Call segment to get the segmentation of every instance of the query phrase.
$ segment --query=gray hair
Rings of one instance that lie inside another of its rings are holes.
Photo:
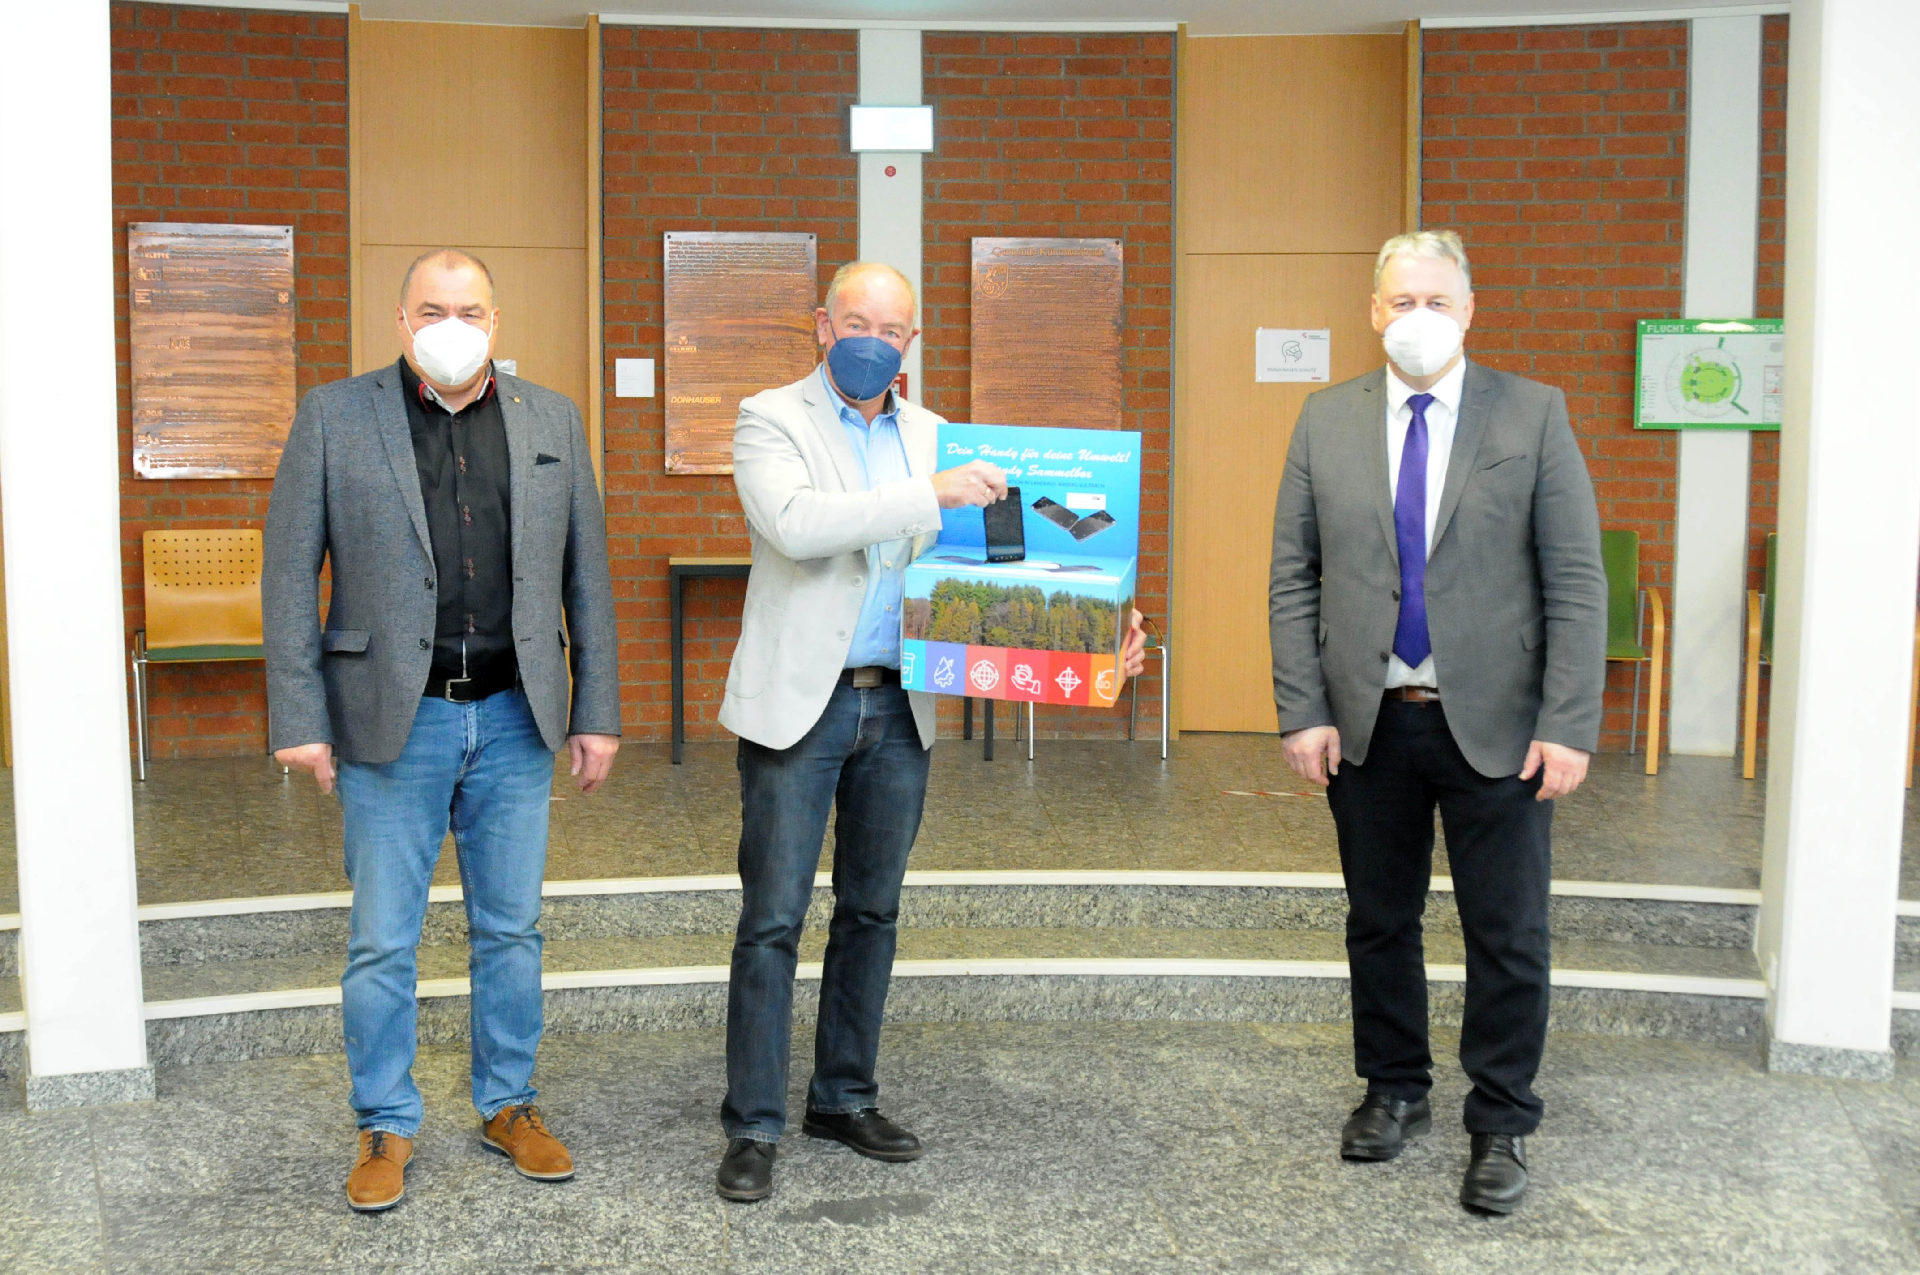
[[[831,315],[835,300],[844,287],[848,286],[861,274],[876,271],[891,275],[905,290],[910,298],[912,318],[917,324],[919,303],[917,292],[912,282],[898,269],[884,262],[861,260],[847,263],[839,268],[830,282],[822,304]]]
[[[1391,259],[1403,256],[1452,261],[1459,269],[1467,292],[1472,292],[1470,265],[1461,237],[1454,230],[1423,230],[1394,236],[1385,243],[1377,256],[1373,274],[1373,291],[1378,292],[1383,271]]]
[[[407,268],[400,286],[400,303],[404,309],[412,278],[418,269],[425,265],[434,264],[452,267],[467,266],[477,269],[485,279],[488,291],[490,305],[494,300],[494,282],[492,274],[484,262],[476,256],[462,249],[445,247],[430,250],[416,257]]]

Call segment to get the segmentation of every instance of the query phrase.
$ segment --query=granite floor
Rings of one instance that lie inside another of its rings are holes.
[[[1920,1066],[1904,1062],[1887,1085],[1764,1074],[1754,1047],[1556,1034],[1540,1081],[1549,1119],[1530,1146],[1534,1187],[1521,1212],[1504,1220],[1467,1215],[1454,1200],[1467,1146],[1456,1117],[1465,1081],[1448,1062],[1436,1071],[1436,1130],[1391,1164],[1350,1166],[1336,1158],[1335,1131],[1355,1097],[1346,1029],[1306,1024],[964,1024],[890,1027],[882,1050],[885,1109],[924,1135],[931,1151],[913,1165],[883,1165],[796,1135],[783,1143],[773,1198],[757,1205],[723,1204],[710,1186],[722,1143],[715,1114],[724,1070],[719,1031],[549,1038],[541,1057],[542,1104],[582,1166],[570,1184],[531,1184],[480,1147],[465,1099],[464,1050],[429,1048],[417,1068],[429,1106],[403,1204],[386,1215],[352,1216],[340,1194],[353,1140],[339,1055],[161,1069],[158,1102],[57,1113],[0,1112],[7,1164],[0,1186],[0,1269],[21,1272],[635,1271],[1116,1272],[1205,1271],[1920,1272]],[[1438,1032],[1435,1053],[1448,1056],[1457,1042]]]
[[[994,761],[983,761],[980,741],[942,741],[936,748],[925,824],[911,864],[916,869],[1036,868],[1338,871],[1332,829],[1320,795],[1285,770],[1276,736],[1195,734],[1176,742],[1169,762],[1161,762],[1154,742],[1040,740],[1034,763],[1003,733]],[[267,758],[155,762],[151,780],[133,791],[140,900],[155,903],[342,890],[338,806],[301,774],[285,779]],[[1742,781],[1734,760],[1669,756],[1657,778],[1643,775],[1639,757],[1603,753],[1583,790],[1561,803],[1556,822],[1556,876],[1563,879],[1753,888],[1759,883],[1765,784]],[[623,750],[611,782],[592,797],[578,795],[557,765],[548,876],[557,880],[732,872],[740,817],[732,745],[690,744],[685,765],[671,766],[665,744],[633,744]],[[17,910],[10,772],[0,771],[0,914]],[[1902,898],[1920,898],[1920,804],[1909,798]],[[440,863],[439,881],[458,880],[450,854]]]

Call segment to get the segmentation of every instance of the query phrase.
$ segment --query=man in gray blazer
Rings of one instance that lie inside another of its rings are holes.
[[[372,1212],[398,1203],[423,1105],[411,1074],[416,1042],[416,954],[433,870],[449,826],[455,836],[471,952],[472,1098],[482,1118],[482,1141],[530,1179],[559,1180],[573,1175],[571,1156],[541,1121],[531,1080],[542,1023],[540,907],[554,751],[565,745],[582,791],[594,791],[609,773],[621,733],[615,627],[601,503],[578,410],[565,398],[492,367],[497,316],[490,272],[473,255],[442,249],[416,259],[406,275],[396,321],[405,354],[394,365],[313,390],[301,402],[276,476],[266,528],[263,594],[271,744],[281,762],[311,770],[323,792],[338,788],[343,810],[345,866],[355,894],[341,1012],[361,1142],[346,1188],[351,1208]],[[324,626],[319,622],[319,572],[330,563],[331,591]]]
[[[1473,1087],[1464,1108],[1472,1149],[1460,1200],[1474,1211],[1511,1212],[1526,1190],[1524,1137],[1537,1127],[1543,1108],[1532,1088],[1544,1045],[1549,997],[1548,902],[1552,801],[1580,785],[1599,734],[1604,671],[1606,590],[1594,493],[1559,390],[1466,360],[1461,341],[1474,316],[1468,261],[1458,236],[1445,231],[1396,236],[1378,254],[1371,314],[1390,366],[1309,396],[1294,431],[1277,500],[1269,590],[1275,697],[1288,766],[1328,790],[1350,905],[1347,925],[1357,1073],[1367,1081],[1367,1095],[1341,1132],[1344,1157],[1385,1161],[1431,1125],[1427,993],[1421,933],[1438,806],[1466,945],[1467,981],[1460,1054]]]

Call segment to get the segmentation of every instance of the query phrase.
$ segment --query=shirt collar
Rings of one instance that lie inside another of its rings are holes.
[[[456,410],[449,407],[432,385],[415,373],[403,355],[400,360],[400,365],[403,382],[422,404],[438,407],[449,415],[457,415]],[[496,381],[490,363],[487,378],[479,393],[467,406],[471,407],[486,400],[496,390]]]
[[[861,414],[833,385],[827,371],[826,365],[823,361],[819,366],[821,379],[830,404],[836,407],[839,416],[844,423],[856,425],[864,429],[869,428],[869,423]],[[883,419],[893,424],[899,410],[899,402],[891,387],[887,390],[883,403],[883,410],[875,417],[875,423]]]
[[[1390,412],[1397,413],[1414,394],[1422,392],[1430,394],[1456,418],[1461,400],[1467,359],[1463,358],[1435,384],[1425,391],[1416,391],[1401,379],[1390,362],[1387,366],[1387,386]]]

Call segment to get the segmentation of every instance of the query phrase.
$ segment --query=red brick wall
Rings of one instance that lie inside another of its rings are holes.
[[[662,235],[668,231],[809,231],[816,234],[822,288],[837,267],[857,255],[858,165],[845,146],[846,108],[857,98],[857,35],[852,32],[609,27],[603,31],[603,186],[606,484],[610,552],[621,640],[621,675],[625,729],[635,738],[666,739],[671,709],[666,569],[669,555],[743,556],[749,551],[745,524],[730,476],[667,476],[664,472],[664,398],[624,399],[612,396],[614,358],[658,357],[663,341]],[[690,739],[728,738],[715,721],[743,605],[742,582],[696,581],[686,592],[686,702]]]
[[[924,329],[924,402],[951,420],[969,418],[971,239],[976,236],[1117,237],[1125,258],[1122,428],[1142,433],[1143,489],[1137,606],[1160,624],[1166,624],[1170,471],[1174,83],[1172,36],[1147,34],[1024,34],[928,33],[924,41],[924,99],[935,108],[936,149],[925,164]],[[1123,714],[1048,708],[1038,713],[1038,734],[1104,735],[1125,732]],[[1141,731],[1158,731],[1158,683],[1151,666],[1140,703]]]
[[[1784,14],[1763,18],[1763,46],[1759,244],[1756,309],[1757,317],[1781,317],[1784,301],[1787,53],[1789,19]],[[1763,588],[1766,537],[1777,526],[1777,487],[1779,471],[1779,433],[1759,431],[1753,435],[1749,524],[1749,589]]]
[[[1424,35],[1422,225],[1459,229],[1473,261],[1477,308],[1471,345],[1475,358],[1564,388],[1573,424],[1594,476],[1603,526],[1640,532],[1643,580],[1660,588],[1671,607],[1678,435],[1632,430],[1635,320],[1681,313],[1688,27],[1683,22],[1600,26],[1430,31]],[[1610,665],[1602,748],[1626,747],[1633,675],[1629,665]]]
[[[123,575],[128,639],[143,623],[141,533],[150,529],[260,525],[265,517],[269,480],[150,480],[135,478],[131,466],[126,224],[145,221],[256,223],[293,226],[296,258],[295,340],[298,393],[349,374],[346,79],[346,22],[339,16],[115,3],[111,6],[114,226]],[[155,757],[233,755],[264,749],[266,704],[260,665],[220,664],[155,669],[149,697]]]
[[[1127,264],[1126,427],[1144,432],[1149,479],[1141,591],[1143,610],[1165,616],[1169,383],[1171,360],[1171,41],[1166,37],[928,35],[925,45],[926,100],[936,108],[936,151],[928,157],[923,355],[926,382],[914,397],[954,420],[967,415],[969,243],[974,234],[1109,236],[1124,240]],[[662,341],[661,235],[668,230],[810,230],[817,234],[822,281],[857,252],[857,165],[844,146],[845,109],[857,94],[857,39],[851,32],[618,28],[603,33],[606,381],[616,357],[656,355]],[[745,554],[748,540],[730,477],[667,477],[662,470],[663,399],[605,402],[610,546],[620,611],[626,725],[639,738],[665,738],[670,716],[666,558],[675,554]],[[738,624],[743,588],[731,582],[701,582],[689,592],[686,617],[689,738],[726,739],[715,720]],[[1055,709],[1043,714],[1042,731],[1106,732],[1117,728],[1112,714],[1075,720]]]

